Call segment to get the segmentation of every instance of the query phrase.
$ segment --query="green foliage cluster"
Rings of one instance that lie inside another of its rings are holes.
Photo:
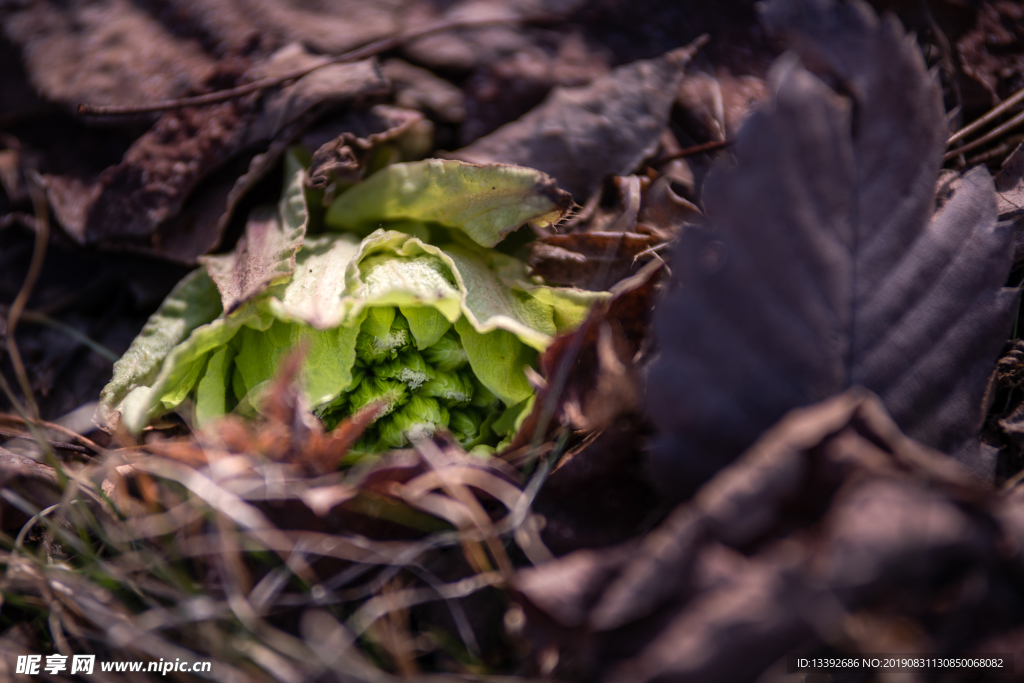
[[[529,169],[432,160],[388,166],[341,194],[328,209],[323,225],[312,225],[302,166],[294,155],[288,159],[285,188],[277,212],[265,211],[247,225],[246,237],[231,254],[204,258],[204,267],[187,276],[168,297],[121,360],[101,398],[98,421],[110,430],[122,426],[136,433],[161,413],[186,410],[200,427],[228,412],[257,415],[283,358],[297,346],[306,349],[299,378],[302,400],[330,428],[366,407],[377,406],[376,418],[354,451],[353,457],[405,446],[412,439],[446,429],[468,450],[491,452],[508,441],[527,414],[534,395],[524,371],[556,335],[577,325],[599,293],[546,286],[529,278],[524,263],[489,247],[524,222],[556,219],[565,209],[562,194],[548,177]]]
[[[478,380],[469,366],[468,357],[457,333],[451,327],[429,347],[418,349],[407,319],[394,306],[370,309],[358,335],[352,385],[336,399],[318,410],[318,415],[328,427],[333,427],[345,417],[376,404],[378,417],[354,449],[355,453],[380,451],[407,446],[410,436],[429,435],[441,428],[450,431],[467,450],[495,445],[501,435],[494,432],[492,425],[503,407],[498,398]]]

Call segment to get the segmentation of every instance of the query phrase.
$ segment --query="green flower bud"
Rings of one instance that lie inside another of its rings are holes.
[[[384,403],[385,407],[377,419],[390,413],[397,407],[405,403],[408,397],[408,391],[406,385],[400,381],[388,379],[367,377],[349,396],[350,411],[354,413],[374,402],[380,401]]]
[[[430,375],[430,379],[421,387],[418,393],[423,396],[438,398],[451,405],[459,405],[468,404],[473,397],[474,388],[472,380],[467,376],[451,372],[446,372],[439,370],[433,370]]]
[[[447,428],[450,417],[448,412],[435,399],[415,395],[410,398],[409,402],[387,418],[379,422],[380,440],[377,444],[383,449],[403,447],[409,443],[410,438],[428,437],[440,429]]]
[[[393,359],[397,356],[397,350],[408,346],[411,341],[408,323],[402,315],[396,313],[395,307],[373,307],[369,310],[356,342],[356,358],[364,363],[371,364]]]
[[[383,362],[373,367],[373,372],[376,377],[398,380],[406,384],[410,391],[416,391],[430,379],[432,372],[428,367],[420,354],[412,348],[405,348],[399,352],[395,359]]]
[[[442,371],[448,372],[459,369],[467,364],[468,357],[456,333],[449,331],[434,344],[422,351],[425,360],[431,365]]]
[[[346,388],[346,391],[351,391],[363,382],[366,375],[365,370],[361,368],[354,368],[352,374],[352,380]],[[346,400],[348,394],[344,393],[339,396],[337,400]]]
[[[483,418],[478,412],[470,409],[454,409],[450,411],[449,429],[454,437],[467,449],[476,445],[480,440]]]

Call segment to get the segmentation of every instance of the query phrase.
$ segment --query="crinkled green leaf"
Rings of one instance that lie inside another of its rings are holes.
[[[525,343],[538,350],[544,350],[557,332],[552,308],[522,289],[512,288],[496,274],[479,256],[476,250],[472,251],[453,245],[445,250],[446,256],[451,260],[461,288],[465,295],[463,311],[475,330],[482,333],[500,329],[513,333]]]
[[[351,383],[355,354],[356,337],[360,327],[340,327],[327,330],[318,330],[307,325],[276,320],[266,331],[246,327],[241,333],[241,343],[234,361],[250,403],[257,405],[261,388],[276,375],[280,362],[289,350],[299,345],[306,346],[301,375],[301,384],[311,404],[315,406],[334,400]]]
[[[561,219],[573,204],[569,194],[559,189],[552,178],[533,169],[499,164],[479,165],[450,160],[431,159],[390,165],[340,195],[330,206],[325,217],[327,226],[368,234],[385,222],[407,219],[436,223],[461,230],[483,247],[492,247],[512,231],[529,222],[544,225]]]
[[[210,352],[229,343],[244,324],[263,325],[270,321],[261,318],[258,311],[250,306],[228,318],[218,318],[193,330],[187,339],[172,349],[164,359],[158,374],[150,386],[138,386],[131,390],[120,404],[121,420],[128,430],[137,433],[154,417],[174,409],[183,401],[198,379]]]
[[[436,309],[451,323],[465,315],[479,333],[502,329],[512,333],[534,349],[544,350],[560,330],[572,327],[581,321],[589,304],[606,297],[607,293],[537,286],[525,282],[525,266],[514,258],[479,247],[451,244],[438,247],[401,232],[379,230],[365,238],[348,266],[346,290],[352,294],[348,303],[341,302],[338,309],[356,312],[366,305],[430,306]]]
[[[407,257],[385,252],[368,255],[359,262],[359,273],[363,284],[352,294],[360,299],[377,305],[406,306],[433,306],[443,314],[455,318],[459,315],[460,293],[451,281],[452,277],[449,269],[441,258],[428,252]]]
[[[177,345],[184,341],[194,329],[215,319],[221,312],[221,302],[216,287],[204,269],[200,268],[187,275],[172,291],[151,318],[125,354],[114,365],[112,379],[102,391],[96,417],[97,425],[107,430],[113,430],[121,414],[123,401],[133,390],[151,385],[159,372],[163,362]]]
[[[273,291],[267,301],[268,309],[279,319],[304,322],[318,329],[328,329],[342,324],[352,304],[344,298],[346,293],[345,274],[350,263],[360,248],[360,240],[353,235],[341,234],[308,239],[297,256],[296,268],[291,280],[280,293]]]
[[[560,287],[538,286],[527,290],[529,294],[544,304],[551,307],[554,324],[558,334],[572,330],[579,326],[586,317],[591,305],[597,301],[608,297],[607,293]]]
[[[500,402],[496,396],[474,376],[474,380],[475,390],[470,405],[478,408],[489,409],[497,407]]]

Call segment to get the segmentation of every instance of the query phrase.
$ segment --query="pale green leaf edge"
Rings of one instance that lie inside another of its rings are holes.
[[[174,288],[143,328],[124,355],[114,364],[112,378],[102,391],[94,420],[98,426],[109,432],[115,429],[121,417],[122,404],[130,393],[153,385],[166,358],[198,327],[216,318],[222,311],[221,300],[217,289],[204,268],[199,268],[185,276]]]
[[[460,229],[482,247],[492,247],[514,230],[528,222],[543,226],[555,223],[565,215],[573,204],[570,194],[558,188],[554,178],[534,169],[502,164],[479,165],[456,160],[428,159],[420,161],[392,164],[382,169],[337,197],[328,208],[324,220],[328,227],[365,234],[385,222],[403,220],[432,222]]]

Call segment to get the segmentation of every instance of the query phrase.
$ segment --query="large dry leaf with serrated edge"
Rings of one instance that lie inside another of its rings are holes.
[[[692,233],[676,248],[673,290],[662,303],[655,322],[663,356],[652,368],[648,397],[649,409],[662,434],[651,459],[658,480],[672,495],[683,496],[738,454],[790,408],[816,402],[856,384],[877,392],[902,429],[921,442],[951,453],[968,443],[981,425],[985,384],[1010,327],[1019,292],[1003,288],[1013,258],[1008,231],[997,226],[992,181],[983,167],[967,172],[956,195],[932,217],[934,187],[947,133],[939,85],[926,71],[920,52],[893,18],[879,20],[862,2],[833,6],[821,0],[768,4],[764,19],[798,49],[778,60],[771,73],[773,102],[751,118],[736,140],[736,167],[718,170],[706,181],[705,206],[714,231],[709,237]]]

